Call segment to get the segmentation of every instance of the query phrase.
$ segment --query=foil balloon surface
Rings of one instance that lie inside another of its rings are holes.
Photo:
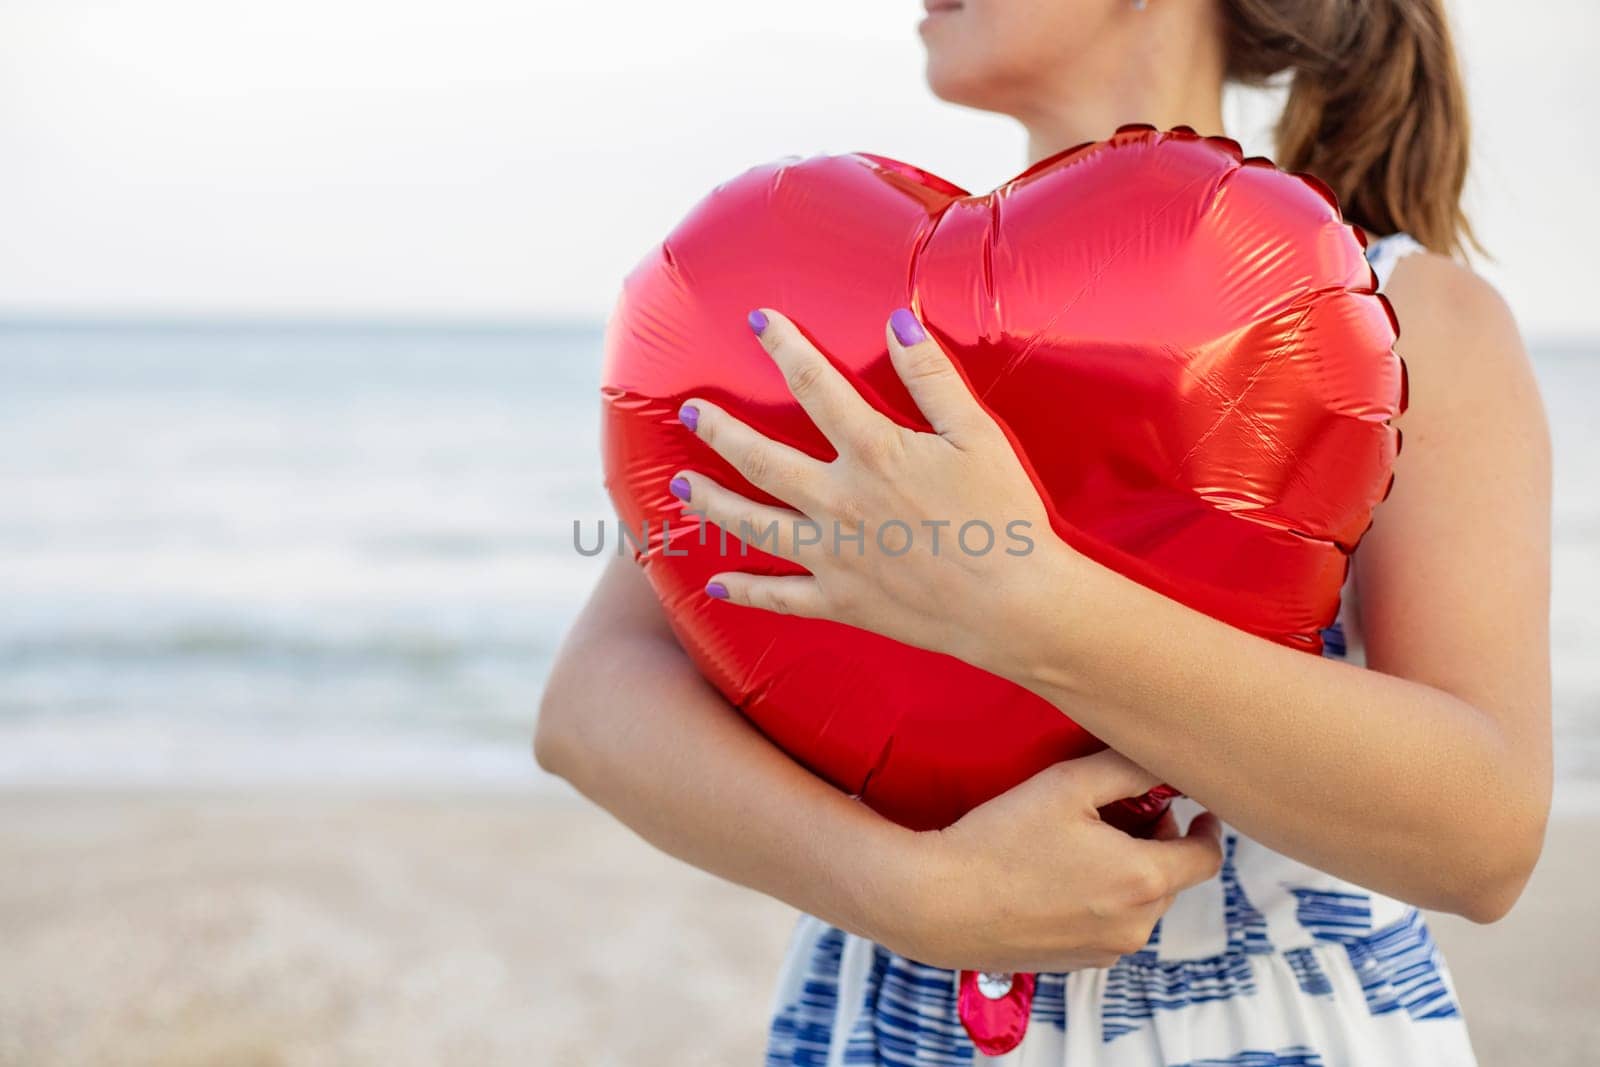
[[[677,410],[691,396],[708,398],[768,435],[825,460],[834,456],[744,322],[750,308],[773,307],[789,315],[872,404],[909,428],[929,429],[889,364],[883,327],[891,309],[913,307],[1017,448],[1059,535],[1080,552],[1166,596],[1260,637],[1315,655],[1336,612],[1349,557],[1389,487],[1405,388],[1392,311],[1378,294],[1361,242],[1323,185],[1193,131],[1126,127],[1110,139],[1065,151],[978,197],[908,164],[862,154],[785,161],[753,169],[713,190],[629,276],[608,328],[602,386],[604,467],[611,498],[677,636],[703,674],[769,738],[816,773],[909,828],[937,828],[1049,765],[1104,746],[1039,696],[968,664],[831,622],[779,616],[707,598],[702,587],[720,569],[791,575],[801,569],[694,522],[667,488],[675,471],[694,468],[755,499],[772,502],[678,423]],[[1132,824],[1159,814],[1169,789],[1109,812]]]

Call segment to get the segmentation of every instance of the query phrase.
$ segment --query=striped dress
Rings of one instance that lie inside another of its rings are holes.
[[[1037,975],[1026,1035],[1015,1049],[995,1058],[977,1052],[957,1016],[958,972],[917,963],[809,916],[800,917],[774,995],[766,1067],[967,1067],[1427,1067],[1475,1063],[1451,978],[1418,910],[1280,855],[1225,826],[1220,875],[1180,894],[1143,949],[1104,969]],[[1325,654],[1365,664],[1348,587],[1339,619],[1325,635]],[[1397,235],[1372,243],[1367,253],[1382,286],[1399,258],[1420,248],[1409,236]],[[1174,808],[1184,822],[1199,808],[1182,798]]]

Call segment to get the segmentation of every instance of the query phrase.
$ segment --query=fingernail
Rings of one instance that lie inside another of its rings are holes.
[[[890,325],[896,337],[902,345],[909,346],[923,342],[926,338],[926,333],[915,315],[908,308],[899,308],[890,315]]]
[[[686,427],[692,431],[696,431],[699,414],[698,409],[692,405],[685,404],[680,409],[678,416],[680,420]]]
[[[705,588],[705,593],[709,596],[715,599],[727,599],[728,595],[728,591],[722,583],[713,581],[708,583]]]
[[[769,323],[768,318],[762,310],[757,309],[749,312],[747,319],[749,325],[753,332],[758,336],[762,335]]]
[[[669,484],[669,489],[674,496],[680,500],[686,502],[690,499],[691,487],[687,479],[680,476],[672,478]]]

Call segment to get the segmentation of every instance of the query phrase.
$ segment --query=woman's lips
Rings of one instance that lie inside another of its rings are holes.
[[[961,10],[963,6],[962,0],[924,0],[924,8],[927,16],[919,24],[919,29],[925,28],[940,17],[952,14]]]

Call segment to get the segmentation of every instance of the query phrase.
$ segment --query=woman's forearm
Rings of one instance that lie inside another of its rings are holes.
[[[1176,785],[1260,842],[1337,875],[1415,903],[1491,920],[1510,906],[1536,856],[1548,802],[1548,778],[1529,756],[1538,748],[1509,737],[1496,718],[1438,688],[1287,649],[1222,624],[1105,569],[1071,565],[1031,581],[1050,596],[1029,595],[1018,626],[1030,636],[1009,646],[1024,652],[1003,671],[1059,707],[1114,748]],[[1079,604],[1119,606],[1081,618]]]
[[[972,811],[944,831],[918,833],[902,829],[803,769],[778,750],[701,679],[677,643],[638,567],[620,560],[608,570],[565,645],[548,682],[536,736],[537,758],[662,850],[719,876],[758,890],[918,960],[941,966],[1010,970],[1066,970],[1104,966],[1146,944],[1153,926],[1180,890],[1214,876],[1222,857],[1214,819],[1196,818],[1183,836],[1169,818],[1151,841],[1135,840],[1099,820],[1098,808],[1155,785],[1149,773],[1110,751],[1055,765]]]
[[[774,897],[853,932],[882,937],[881,921],[909,834],[797,765],[757,732],[702,679],[665,626],[615,625],[660,610],[631,561],[615,564],[569,638],[547,683],[536,738],[537,759],[658,848],[695,866]]]

